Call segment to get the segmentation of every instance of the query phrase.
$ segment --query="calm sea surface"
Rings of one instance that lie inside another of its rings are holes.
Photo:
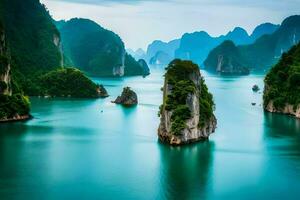
[[[202,72],[210,89],[214,96],[217,107],[216,114],[218,121],[218,128],[209,141],[183,147],[172,147],[161,144],[157,141],[157,128],[159,123],[158,108],[162,101],[162,94],[160,90],[163,84],[163,70],[156,70],[147,78],[138,77],[114,79],[93,79],[97,82],[104,84],[111,96],[106,99],[89,100],[63,99],[47,99],[31,98],[34,119],[24,123],[0,124],[0,199],[130,199],[292,199],[300,199],[300,121],[291,117],[274,114],[264,113],[262,109],[262,94],[252,92],[251,88],[256,83],[263,89],[263,76],[255,75],[240,77],[219,77]],[[126,108],[110,103],[121,93],[123,86],[130,86],[139,96],[139,106],[132,108]],[[258,103],[252,107],[252,102]]]

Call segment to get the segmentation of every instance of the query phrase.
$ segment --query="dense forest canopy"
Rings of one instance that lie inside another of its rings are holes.
[[[40,77],[39,85],[41,94],[38,94],[43,96],[48,95],[54,97],[68,97],[85,98],[89,98],[106,97],[107,93],[103,87],[94,83],[79,70],[74,68],[66,68],[62,69],[58,69],[50,72]]]

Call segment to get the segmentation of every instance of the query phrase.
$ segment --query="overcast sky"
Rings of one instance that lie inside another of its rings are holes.
[[[89,18],[95,21],[104,27],[113,31],[121,36],[127,48],[136,49],[140,47],[146,49],[147,45],[154,40],[158,39],[166,41],[181,37],[183,33],[204,30],[214,36],[226,33],[237,26],[244,27],[250,34],[256,25],[265,22],[271,22],[279,25],[283,19],[291,15],[300,14],[300,0],[164,0],[68,0],[41,0],[47,7],[54,19],[69,19],[75,17]]]

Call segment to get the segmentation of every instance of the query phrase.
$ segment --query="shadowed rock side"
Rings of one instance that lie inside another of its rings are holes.
[[[209,53],[208,57],[204,62],[205,68],[209,71],[214,73],[218,73],[224,75],[248,75],[250,72],[248,68],[244,65],[243,64],[243,59],[239,51],[239,50],[232,41],[226,40],[228,41],[225,41],[219,46],[214,49]]]
[[[216,130],[217,121],[213,113],[214,108],[214,104],[212,96],[208,91],[197,65],[189,61],[174,60],[168,65],[165,77],[165,82],[163,90],[163,104],[160,108],[160,112],[161,120],[158,131],[158,135],[160,140],[171,145],[180,145],[202,140],[208,139],[210,134]]]
[[[270,71],[267,75],[265,79],[264,102],[264,106],[265,110],[271,112],[276,113],[280,113],[294,116],[300,119],[300,56],[300,43],[292,48],[288,52],[283,54],[280,60]]]
[[[113,101],[113,103],[125,105],[123,106],[130,106],[137,105],[138,103],[138,101],[137,94],[128,87],[125,87],[120,97],[119,95],[115,101]]]
[[[139,59],[138,62],[142,68],[143,70],[144,76],[149,75],[150,75],[150,71],[149,67],[147,63],[144,59]]]

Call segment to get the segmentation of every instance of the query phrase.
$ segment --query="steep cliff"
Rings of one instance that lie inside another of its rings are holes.
[[[204,80],[200,73],[198,66],[189,61],[174,60],[168,65],[166,74],[165,75],[165,81],[163,89],[163,103],[160,108],[160,112],[161,120],[158,131],[159,139],[163,142],[173,145],[180,145],[202,140],[208,139],[209,135],[215,131],[217,122],[213,113],[214,107],[213,97],[208,91],[207,87],[204,82]]]
[[[11,67],[10,60],[7,48],[6,42],[6,38],[4,30],[4,28],[1,21],[0,22],[0,94],[10,95],[12,94],[11,81]]]
[[[11,66],[11,61],[10,56],[6,42],[6,36],[4,28],[0,19],[0,122],[4,122],[22,120],[28,119],[30,117],[29,113],[30,107],[28,98],[24,96],[20,93],[12,93],[12,89]]]
[[[280,113],[292,115],[300,119],[300,43],[290,49],[287,53],[284,53],[279,61],[270,71],[267,75],[265,79],[264,100],[264,107],[266,111]]]
[[[126,54],[125,46],[121,38],[113,32],[105,29],[93,21],[87,19],[75,18],[68,21],[63,21],[55,22],[58,29],[61,34],[64,54],[66,55],[69,65],[76,67],[94,76],[126,76],[145,75],[143,69],[133,57],[127,53]]]
[[[247,75],[249,74],[249,70],[243,63],[243,58],[236,45],[231,41],[224,41],[223,43],[214,49],[210,52],[207,58],[204,62],[205,67],[208,71],[215,72],[222,74],[232,74],[243,75]]]
[[[60,50],[61,46],[60,39],[60,34],[52,22],[52,18],[44,6],[37,0],[0,0],[0,17],[4,27],[5,27],[6,39],[6,43],[8,44],[11,61],[11,74],[15,87],[12,89],[23,91],[28,95],[36,95],[36,81],[38,76],[44,73],[59,67],[62,66],[62,53]]]
[[[5,32],[5,36],[1,35],[1,52],[4,48],[3,43],[7,44],[5,48],[9,50],[9,54],[0,56],[2,64],[6,62],[5,67],[1,67],[0,79],[2,79],[1,86],[6,88],[4,92],[8,94],[17,94],[33,96],[49,95],[54,96],[91,97],[102,97],[107,96],[102,87],[96,85],[83,74],[77,70],[63,69],[66,64],[71,65],[70,60],[67,59],[65,64],[63,48],[60,34],[53,22],[54,22],[44,5],[38,0],[0,0],[0,20],[3,25],[2,32]],[[122,54],[125,56],[125,52]]]

